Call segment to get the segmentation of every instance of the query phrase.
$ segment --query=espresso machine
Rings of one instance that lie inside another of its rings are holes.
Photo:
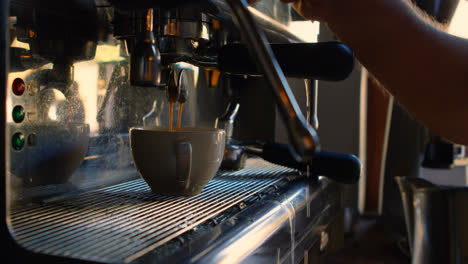
[[[273,263],[309,263],[338,248],[343,238],[343,213],[342,192],[343,184],[352,184],[359,180],[361,165],[356,157],[342,153],[331,153],[321,150],[317,133],[317,80],[342,81],[353,69],[353,54],[347,46],[339,42],[308,43],[290,28],[294,19],[299,19],[290,6],[276,1],[214,0],[167,1],[157,0],[10,0],[0,2],[2,45],[0,50],[3,113],[2,184],[1,222],[3,246],[2,259],[13,263],[29,261],[104,263]],[[181,111],[181,125],[187,127],[217,127],[226,130],[226,147],[221,169],[199,195],[189,197],[160,195],[152,192],[136,171],[129,148],[129,129],[134,126],[169,127],[169,98],[176,94],[175,112]],[[279,121],[284,125],[287,138],[278,139],[274,128]],[[294,94],[296,90],[305,91],[306,103],[299,105]]]

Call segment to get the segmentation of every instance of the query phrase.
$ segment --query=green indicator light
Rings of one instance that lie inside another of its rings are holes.
[[[15,106],[13,109],[12,115],[14,122],[19,123],[23,121],[25,116],[24,108],[21,106]]]
[[[22,133],[18,132],[14,134],[11,141],[13,149],[18,150],[18,151],[22,149],[24,145],[25,141],[24,135]]]

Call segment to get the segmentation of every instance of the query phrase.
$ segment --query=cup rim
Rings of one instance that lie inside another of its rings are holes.
[[[192,132],[199,133],[206,133],[221,132],[225,132],[225,130],[224,129],[208,127],[182,127],[181,130],[177,130],[169,131],[169,127],[158,127],[142,126],[138,126],[136,127],[132,127],[130,128],[130,132],[135,131],[156,132],[166,132],[175,134],[188,133],[194,133]]]

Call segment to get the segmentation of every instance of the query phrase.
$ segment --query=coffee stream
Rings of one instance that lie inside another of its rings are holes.
[[[173,111],[174,101],[170,100],[172,101],[169,101],[169,131],[173,131]],[[179,103],[179,108],[177,126],[177,130],[180,130],[181,126],[181,120],[183,107],[184,103],[180,102],[182,103]]]
[[[169,101],[169,131],[173,131],[173,121],[172,123],[173,117],[173,107],[174,103],[173,101]]]
[[[177,130],[180,130],[181,126],[181,120],[183,107],[184,103],[182,101],[179,105],[178,119],[177,126]]]

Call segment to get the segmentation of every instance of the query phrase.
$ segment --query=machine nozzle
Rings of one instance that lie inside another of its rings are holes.
[[[168,83],[166,89],[166,95],[168,99],[169,102],[175,102],[179,101],[180,96],[181,92],[180,86],[177,81],[176,78],[175,70],[172,69],[170,72],[169,77]]]
[[[178,81],[178,85],[180,89],[180,95],[178,101],[181,103],[185,103],[188,99],[189,93],[188,89],[190,86],[188,82],[187,70],[182,69],[180,72]]]
[[[188,83],[189,80],[187,76],[187,71],[183,69],[182,69],[179,74],[177,79],[177,75],[176,72],[173,68],[169,75],[169,79],[168,84],[166,90],[166,94],[169,101],[175,102],[184,103],[188,100],[189,92],[188,90],[190,86]]]

